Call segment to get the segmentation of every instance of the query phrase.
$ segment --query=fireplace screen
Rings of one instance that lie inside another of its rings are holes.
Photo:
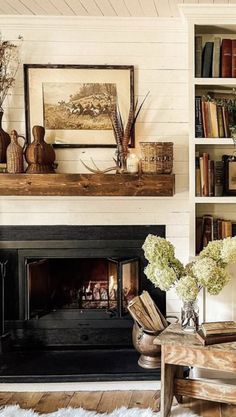
[[[66,258],[49,258],[51,259],[28,260],[27,264],[28,300],[28,318],[36,318],[56,310],[76,309],[85,310],[103,309],[112,311],[119,316],[127,313],[127,305],[130,300],[139,293],[139,258]]]

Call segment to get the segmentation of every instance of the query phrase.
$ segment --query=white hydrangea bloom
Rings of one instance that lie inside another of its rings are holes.
[[[192,276],[191,275],[187,275],[180,278],[176,285],[176,291],[178,295],[182,301],[195,301],[197,298],[199,291],[199,287],[198,287],[196,279]]]
[[[236,261],[236,237],[231,238],[229,237],[225,239],[224,239],[222,244],[221,257],[224,263],[225,262],[226,264],[231,263],[235,263]]]

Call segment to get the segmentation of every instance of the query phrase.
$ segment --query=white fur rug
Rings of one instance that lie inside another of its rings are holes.
[[[20,409],[19,406],[7,406],[0,409],[0,417],[160,417],[160,413],[156,413],[149,409],[137,409],[139,408],[128,409],[123,407],[115,410],[109,414],[98,414],[92,411],[88,411],[81,408],[65,408],[49,414],[39,414],[31,410]],[[182,407],[176,406],[171,413],[171,417],[199,417],[187,409]]]

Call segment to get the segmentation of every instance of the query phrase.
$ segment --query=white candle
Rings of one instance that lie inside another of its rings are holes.
[[[134,154],[132,153],[128,156],[127,161],[127,172],[132,173],[138,173],[139,171],[139,158]]]

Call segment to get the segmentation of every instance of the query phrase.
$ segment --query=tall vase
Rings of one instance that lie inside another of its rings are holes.
[[[193,333],[197,331],[199,326],[199,308],[197,302],[198,301],[184,301],[181,310],[181,326],[182,330],[186,332]]]
[[[6,163],[6,152],[7,148],[10,143],[11,139],[9,134],[3,130],[2,125],[3,110],[0,110],[0,163]]]

